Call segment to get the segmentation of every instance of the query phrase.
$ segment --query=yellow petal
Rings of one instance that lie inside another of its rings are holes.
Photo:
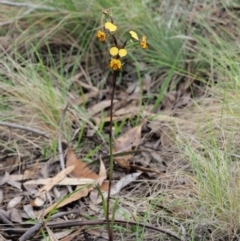
[[[144,35],[142,38],[143,39],[141,40],[146,42],[146,38],[148,38]]]
[[[110,31],[112,32],[116,31],[117,27],[116,25],[115,25],[110,22],[106,22],[105,24],[105,28]]]
[[[117,47],[111,47],[110,49],[110,53],[112,56],[116,56],[118,54],[119,50]]]
[[[125,49],[120,49],[118,52],[119,56],[122,57],[126,56],[127,54],[127,50]]]
[[[131,37],[137,40],[139,40],[137,33],[133,31],[128,32],[130,33]]]

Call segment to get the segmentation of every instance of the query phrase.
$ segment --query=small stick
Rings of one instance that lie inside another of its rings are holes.
[[[106,219],[101,219],[99,220],[83,220],[85,221],[79,220],[74,220],[51,222],[47,222],[46,225],[50,228],[56,229],[60,229],[72,227],[90,225],[100,225],[107,224],[107,223]],[[178,234],[162,227],[155,227],[151,225],[144,223],[140,223],[132,221],[116,220],[114,220],[114,223],[124,225],[134,225],[142,227],[148,229],[163,233],[174,238],[178,240],[182,241],[186,240],[182,237],[179,237]],[[31,224],[22,223],[18,224],[22,226],[21,230],[17,227],[18,225],[16,225],[14,229],[8,228],[10,227],[6,228],[7,233],[8,232],[19,233],[23,233],[31,227],[34,226]],[[4,227],[0,229],[1,231],[5,231]]]
[[[23,130],[37,134],[45,137],[49,139],[49,138],[48,134],[44,132],[37,129],[26,126],[24,126],[12,123],[6,122],[4,122],[0,121],[0,126],[6,126],[12,128]]]
[[[90,220],[84,221],[74,220],[70,220],[66,222],[51,222],[47,223],[48,227],[51,228],[64,228],[77,226],[88,225],[99,225],[107,223],[106,219],[102,220]],[[159,232],[164,233],[179,240],[183,241],[185,239],[180,238],[176,233],[168,230],[161,227],[155,227],[151,225],[147,224],[144,223],[144,224],[132,221],[116,220],[114,220],[114,223],[121,224],[133,225],[140,226],[147,229],[154,230]]]

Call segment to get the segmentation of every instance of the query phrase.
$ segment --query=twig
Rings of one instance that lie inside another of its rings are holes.
[[[43,223],[36,223],[35,225],[28,229],[27,230],[19,239],[19,241],[25,241],[30,239],[40,230],[43,225]]]
[[[99,220],[87,220],[83,221],[79,220],[71,220],[60,222],[49,222],[45,224],[50,228],[56,229],[60,229],[78,226],[91,225],[100,225],[107,224],[107,222],[104,218]],[[147,224],[144,223],[144,224],[132,221],[116,220],[114,220],[114,223],[124,225],[134,225],[159,232],[170,236],[178,240],[182,241],[186,240],[185,239],[178,236],[178,234],[162,227],[155,227],[151,225]],[[23,233],[32,226],[32,224],[22,223],[23,224],[18,224],[20,225],[24,227],[25,228],[19,228],[15,226],[14,229],[9,228],[6,228],[6,232],[19,233]],[[4,232],[4,227],[1,227],[0,230]]]
[[[64,158],[62,144],[62,131],[61,133],[64,118],[67,110],[68,108],[68,103],[65,108],[63,110],[60,117],[59,127],[58,136],[58,148],[60,163],[62,170],[64,170],[65,169]],[[71,187],[69,186],[67,186],[69,193],[71,193],[73,191]]]
[[[48,134],[44,132],[37,129],[26,126],[24,126],[12,123],[6,122],[1,122],[0,120],[0,126],[6,126],[12,128],[18,129],[30,132],[43,136],[47,138],[49,138]]]
[[[70,220],[66,222],[51,222],[47,224],[49,228],[63,228],[75,226],[90,225],[95,225],[106,224],[106,220],[105,219],[103,220],[90,220],[84,221],[74,220]],[[176,233],[168,230],[161,227],[155,227],[147,224],[143,224],[132,221],[116,220],[114,220],[114,223],[121,224],[134,225],[141,226],[141,227],[167,234],[168,235],[182,241],[183,239],[179,237]]]

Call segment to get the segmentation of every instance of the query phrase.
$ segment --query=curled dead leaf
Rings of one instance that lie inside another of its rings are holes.
[[[23,222],[20,211],[15,208],[12,208],[8,210],[10,219],[12,222],[20,223]]]
[[[15,197],[9,201],[8,206],[7,204],[7,209],[10,209],[15,207],[19,204],[21,203],[23,197],[22,196],[19,196]]]
[[[27,214],[29,218],[34,219],[36,219],[36,216],[33,209],[32,205],[28,204],[26,205],[24,205],[23,208],[26,213]]]
[[[89,116],[93,116],[100,112],[106,108],[110,107],[111,101],[109,100],[104,100],[96,104],[92,107],[88,109],[88,112]],[[117,100],[113,100],[113,103],[119,102]]]
[[[114,153],[121,152],[126,152],[131,151],[131,150],[133,146],[137,146],[140,142],[141,138],[141,132],[143,123],[131,129],[124,134],[119,137],[115,140],[114,147]],[[132,156],[132,154],[127,154],[126,156],[116,157],[114,159],[115,162],[121,167],[129,170],[130,168],[130,159]]]
[[[66,166],[67,167],[74,165],[75,166],[74,170],[70,173],[70,176],[80,178],[87,177],[85,178],[90,178],[94,180],[96,180],[98,179],[98,175],[94,172],[89,169],[85,163],[84,163],[80,160],[78,160],[72,149],[69,149],[67,153],[67,157]]]
[[[111,187],[110,194],[110,195],[114,195],[118,194],[121,190],[122,189],[129,184],[137,179],[142,173],[143,172],[137,172],[135,173],[129,174],[122,178],[115,184]],[[99,192],[95,192],[95,193],[92,192],[90,196],[90,198],[93,204],[98,204],[102,202],[102,196],[99,195]],[[109,185],[108,184],[110,183],[106,182],[107,183],[103,182],[105,183],[102,187],[102,193],[104,198],[108,197],[107,196],[107,193]],[[106,184],[107,189],[104,190],[105,186]],[[98,190],[93,190],[96,191]]]

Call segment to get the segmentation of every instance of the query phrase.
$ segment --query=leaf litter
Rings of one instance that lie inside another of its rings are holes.
[[[50,212],[56,208],[63,207],[86,196],[90,193],[90,199],[94,205],[100,204],[102,200],[99,195],[99,191],[94,187],[98,184],[103,193],[103,197],[105,197],[108,189],[107,174],[105,166],[101,159],[100,164],[99,173],[90,170],[87,164],[78,159],[71,148],[69,148],[66,157],[66,169],[57,173],[56,175],[51,178],[47,177],[46,173],[43,175],[47,178],[41,178],[34,180],[27,180],[32,179],[32,175],[16,175],[15,172],[12,176],[13,180],[23,181],[23,185],[30,192],[29,194],[33,197],[28,204],[23,205],[23,209],[28,218],[39,218],[42,216],[41,212],[35,210],[35,207],[42,208],[53,194],[53,190],[56,186],[63,185],[77,185],[74,193],[60,201],[55,202],[43,210],[43,215],[45,216]],[[128,132],[116,139],[114,149],[115,153],[123,152],[127,150],[132,150],[133,147],[137,147],[140,143],[141,137],[141,132],[142,124],[129,130]],[[138,173],[128,174],[113,185],[111,191],[111,195],[116,195],[125,187],[134,181],[141,175],[141,172]],[[22,217],[26,218],[26,215],[21,214],[15,207],[21,203],[23,196],[12,198],[8,204],[8,208],[11,209],[10,220],[14,222],[22,222]],[[124,170],[129,168],[131,155],[128,154],[124,159],[125,165],[120,165]],[[5,179],[3,179],[2,185],[7,184],[11,176],[5,171]],[[115,159],[115,161],[119,166],[119,161]],[[94,193],[97,193],[93,199]],[[43,187],[39,188],[38,189],[39,185]],[[24,238],[20,239],[24,241]]]
[[[116,139],[114,143],[114,148],[113,146],[114,153],[123,152],[127,152],[132,150],[132,148],[138,146],[140,143],[141,138],[141,134],[142,124],[131,129],[121,136]],[[125,168],[128,170],[130,169],[130,159],[132,155],[130,154],[127,155],[122,157],[115,157],[114,160],[120,167]]]
[[[83,197],[87,196],[89,193],[94,187],[94,185],[99,185],[101,189],[101,186],[103,182],[106,178],[106,170],[102,161],[101,160],[99,174],[97,174],[89,169],[85,163],[84,163],[80,160],[78,160],[72,149],[69,149],[67,153],[66,168],[71,168],[69,172],[70,176],[81,179],[82,178],[87,178],[93,181],[92,182],[92,183],[85,185],[78,185],[75,190],[75,192],[68,197],[66,198],[58,204],[54,204],[47,208],[44,212],[44,216],[46,215],[55,208],[63,207],[64,206],[77,200],[79,200]]]

